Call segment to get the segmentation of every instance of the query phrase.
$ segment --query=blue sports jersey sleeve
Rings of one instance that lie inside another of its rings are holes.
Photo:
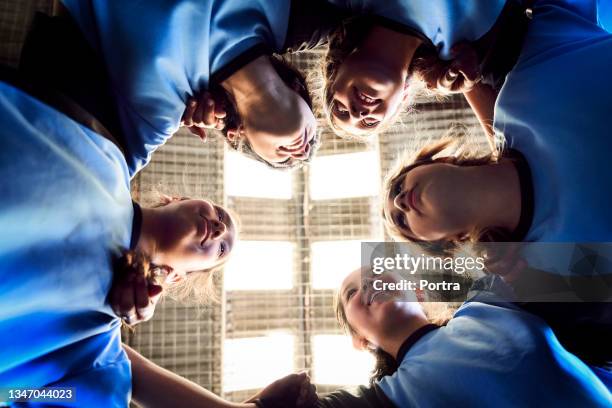
[[[549,327],[539,318],[503,302],[487,303],[473,301],[464,304],[447,325],[425,335],[409,349],[395,374],[383,378],[379,384],[384,393],[397,407],[442,407],[455,406],[459,400],[462,406],[487,406],[506,407],[529,406],[536,402],[540,406],[572,406],[609,407],[612,400],[610,392],[594,373],[580,360],[561,346]]]
[[[534,193],[534,217],[525,240],[541,242],[610,242],[612,238],[612,214],[609,210],[612,194],[608,177],[611,173],[609,129],[611,82],[609,76],[612,63],[612,35],[599,25],[595,0],[589,1],[542,0],[536,3],[521,54],[515,67],[508,75],[499,95],[495,108],[494,128],[507,140],[507,147],[520,151],[524,156],[531,170]]]
[[[493,27],[507,0],[387,0],[383,1],[375,0],[328,0],[332,3],[340,7],[351,10],[354,14],[372,14],[392,20],[419,32],[428,38],[439,51],[441,59],[451,59],[451,47],[460,41],[475,41],[482,37]]]
[[[127,167],[119,149],[109,141],[14,87],[3,82],[0,86],[0,130],[3,147],[0,151],[0,177],[3,181],[3,198],[0,202],[0,318],[0,384],[5,387],[73,386],[77,388],[77,402],[72,406],[126,406],[129,400],[131,382],[129,361],[122,349],[119,330],[120,322],[105,301],[112,282],[111,257],[118,249],[129,245],[133,213]],[[85,403],[100,398],[96,405]]]
[[[131,177],[148,163],[153,152],[177,131],[188,98],[208,88],[211,77],[222,73],[231,64],[256,47],[264,47],[272,51],[278,50],[283,46],[287,29],[290,2],[279,0],[186,0],[174,1],[162,0],[146,1],[62,0],[94,48],[102,58],[110,76],[127,144],[129,169]]]

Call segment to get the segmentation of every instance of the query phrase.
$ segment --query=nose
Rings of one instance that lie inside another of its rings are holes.
[[[294,159],[303,160],[307,160],[309,156],[310,152],[310,147],[311,147],[309,143],[306,143],[302,150],[296,152],[291,154]]]
[[[358,119],[362,119],[370,113],[369,109],[363,106],[359,106],[355,104],[352,104],[350,109],[351,113],[352,116]]]
[[[212,228],[212,232],[211,237],[214,240],[221,238],[226,232],[227,228],[225,224],[217,220],[213,220],[211,224]]]
[[[394,206],[398,209],[405,212],[408,211],[409,207],[407,205],[405,198],[405,196],[407,192],[402,192],[396,196],[394,200]]]

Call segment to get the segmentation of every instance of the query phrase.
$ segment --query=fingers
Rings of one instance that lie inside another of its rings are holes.
[[[146,273],[149,267],[149,263],[144,259],[134,259],[130,256],[126,256],[126,263],[123,268],[117,271],[108,298],[113,311],[129,325],[133,325],[143,321],[149,320],[153,315],[156,304],[160,297],[162,292],[162,287],[147,280]]]
[[[221,129],[224,127],[225,123],[226,112],[221,103],[216,102],[211,94],[205,91],[199,98],[198,105],[193,114],[193,125],[200,127]]]
[[[188,127],[193,126],[193,117],[194,113],[196,110],[197,106],[197,102],[193,99],[189,99],[187,103],[186,109],[181,119],[181,126],[186,126]]]
[[[486,269],[491,273],[501,276],[505,281],[510,282],[516,279],[528,265],[524,259],[520,256],[522,246],[519,242],[518,245],[512,244],[506,244],[502,246],[496,246],[495,248],[491,248],[492,253],[488,257],[486,264]]]
[[[191,126],[187,128],[191,133],[197,136],[204,142],[206,142],[207,138],[207,134],[204,128],[196,126]]]
[[[148,307],[150,302],[147,288],[147,284],[143,275],[138,275],[135,282],[134,287],[134,301],[138,317],[142,317],[145,313],[145,309]]]
[[[307,375],[302,383],[300,388],[298,397],[296,401],[296,406],[300,408],[305,408],[314,406],[317,402],[318,398],[316,391],[316,386],[310,383],[310,379]]]

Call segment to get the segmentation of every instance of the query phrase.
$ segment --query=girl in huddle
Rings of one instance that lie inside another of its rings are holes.
[[[559,69],[584,65],[583,60],[569,59],[541,66],[541,71],[530,70],[530,87],[522,88],[523,83],[512,77],[526,75],[515,68],[515,64],[526,55],[541,55],[546,50],[564,43],[571,53],[576,46],[583,47],[579,40],[589,38],[594,40],[612,27],[611,13],[606,11],[607,3],[594,0],[566,1],[524,1],[504,0],[483,2],[425,1],[394,0],[383,2],[364,0],[355,1],[333,0],[334,4],[362,17],[344,25],[331,36],[328,52],[322,64],[323,83],[322,101],[328,121],[337,134],[362,138],[384,130],[410,102],[411,78],[422,80],[429,89],[442,93],[463,92],[493,145],[493,124],[494,106],[499,92],[521,89],[516,95],[528,95],[535,89],[543,89],[538,94],[547,100],[545,105],[533,102],[519,101],[524,109],[522,120],[536,116],[541,110],[560,111],[556,104],[557,99],[546,93],[549,89],[571,95],[574,91],[572,82],[559,82],[553,86],[548,83]],[[592,52],[589,61],[597,61],[605,54]],[[556,17],[546,15],[550,9]],[[572,78],[585,78],[578,74]]]
[[[604,385],[582,361],[562,348],[548,326],[540,319],[487,291],[480,292],[466,302],[446,321],[433,322],[419,302],[421,293],[404,293],[401,300],[397,292],[385,293],[373,290],[372,285],[364,285],[365,272],[359,269],[346,276],[337,295],[336,311],[339,321],[351,337],[355,347],[385,356],[386,364],[377,366],[370,387],[360,387],[353,392],[337,391],[319,399],[318,408],[347,407],[440,407],[455,406],[459,400],[461,406],[481,406],[492,405],[504,407],[526,406],[535,402],[546,407],[558,405],[600,407],[609,406],[612,397]],[[556,392],[542,392],[543,388]]]
[[[322,102],[328,122],[337,134],[364,138],[372,134],[384,131],[410,102],[414,79],[423,80],[428,88],[445,93],[452,92],[464,92],[471,105],[473,95],[484,93],[479,87],[471,93],[472,88],[485,74],[487,81],[485,88],[499,87],[506,72],[512,67],[521,44],[521,35],[526,20],[521,6],[511,1],[468,2],[436,1],[412,1],[394,0],[382,3],[368,0],[347,2],[338,0],[332,2],[358,16],[341,26],[330,38],[328,51],[322,63],[322,72],[324,79]],[[506,27],[512,27],[513,38],[505,37]],[[472,43],[476,52],[466,45]]]
[[[237,235],[234,219],[225,209],[206,200],[169,200],[155,208],[142,208],[131,200],[128,168],[121,151],[105,128],[77,105],[48,91],[23,84],[9,73],[2,71],[6,81],[0,82],[0,117],[3,145],[0,161],[0,174],[4,180],[0,224],[4,237],[0,243],[0,334],[0,383],[8,387],[39,388],[52,385],[77,388],[79,406],[128,406],[132,380],[128,358],[123,350],[120,335],[120,320],[106,300],[113,280],[113,260],[122,249],[130,249],[145,255],[154,265],[159,279],[167,284],[186,282],[204,291],[213,272],[225,262],[231,254]],[[147,276],[138,276],[130,285],[134,291],[124,291],[120,302],[133,302],[138,307],[131,317],[128,309],[123,316],[126,320],[142,318],[149,301],[159,294],[159,288],[148,285]]]
[[[189,108],[189,100],[216,88],[230,109],[236,111],[244,130],[228,138],[231,147],[253,153],[273,166],[294,167],[310,157],[318,145],[316,122],[308,101],[302,97],[308,94],[302,77],[282,60],[271,56],[283,47],[289,16],[290,3],[285,1],[269,2],[196,2],[189,0],[177,2],[155,1],[144,4],[136,1],[119,4],[66,0],[63,18],[58,23],[60,36],[88,53],[87,65],[76,61],[78,69],[66,67],[75,74],[69,79],[62,66],[54,70],[59,79],[43,71],[36,62],[44,61],[47,48],[58,50],[47,37],[43,24],[52,26],[55,22],[41,21],[37,45],[33,41],[25,59],[26,71],[53,83],[62,82],[64,88],[88,103],[87,109],[96,113],[103,96],[104,106],[101,110],[111,130],[125,146],[131,177],[148,163],[152,153],[178,130],[183,115]],[[75,78],[79,79],[79,86],[74,86]],[[84,72],[97,73],[91,77]],[[78,88],[89,88],[86,93]],[[101,78],[102,85],[95,84]]]
[[[612,173],[609,158],[610,148],[608,139],[610,86],[608,67],[612,64],[612,37],[598,18],[598,2],[565,2],[540,0],[535,2],[524,45],[515,68],[508,74],[495,106],[494,128],[504,140],[504,148],[497,154],[478,156],[449,152],[445,143],[429,146],[413,157],[403,157],[385,180],[383,210],[387,231],[396,239],[434,243],[443,248],[452,248],[467,242],[503,242],[558,243],[550,246],[526,245],[520,247],[520,256],[529,268],[519,264],[497,272],[505,274],[507,281],[521,279],[528,286],[535,285],[534,271],[544,271],[545,279],[558,277],[576,279],[580,277],[572,263],[573,243],[586,243],[605,257],[611,249],[604,244],[612,239],[612,216],[608,208],[611,200],[608,175]],[[543,317],[554,328],[565,347],[592,364],[609,366],[612,356],[608,347],[612,334],[609,322],[612,317],[612,309],[602,300],[611,297],[608,289],[600,284],[603,298],[588,297],[589,302],[536,304],[530,303],[525,306]],[[609,270],[587,272],[604,280],[609,279]],[[609,370],[601,373],[612,383]]]

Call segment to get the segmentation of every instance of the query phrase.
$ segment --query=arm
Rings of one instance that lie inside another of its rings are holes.
[[[494,108],[497,96],[497,92],[490,86],[482,83],[478,83],[471,89],[463,94],[475,114],[487,137],[488,142],[493,152],[495,152],[494,129],[493,131]]]
[[[209,408],[223,408],[256,407],[255,403],[232,403],[224,400],[196,384],[155,364],[124,344],[123,346],[131,362],[132,372],[132,397],[141,407],[166,407],[171,406],[177,408],[184,407],[189,408],[197,406],[203,406]]]
[[[338,390],[328,394],[324,397],[320,397],[316,407],[319,408],[396,408],[395,406],[384,393],[380,387],[374,385],[369,387],[360,386],[351,391],[345,390]]]

